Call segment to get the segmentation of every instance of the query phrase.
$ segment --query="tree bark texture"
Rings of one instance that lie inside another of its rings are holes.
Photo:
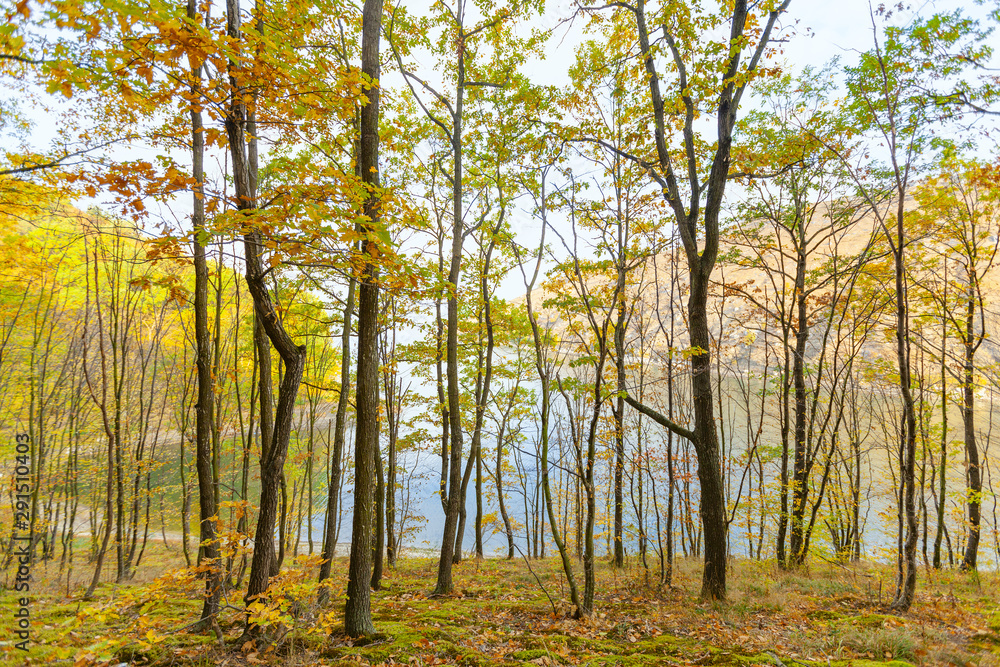
[[[375,467],[378,454],[378,384],[379,364],[377,344],[378,336],[378,286],[377,245],[369,233],[362,248],[364,264],[359,282],[357,386],[356,395],[355,489],[351,552],[345,612],[345,633],[350,636],[370,635],[376,631],[371,617],[371,593],[372,549],[375,490]],[[382,12],[382,0],[365,0],[362,21],[362,73],[371,85],[366,92],[368,102],[361,107],[358,161],[365,190],[364,213],[368,220],[363,226],[370,232],[379,224],[379,116],[380,84],[379,49]]]

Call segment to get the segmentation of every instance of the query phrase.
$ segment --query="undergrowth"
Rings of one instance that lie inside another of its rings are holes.
[[[345,637],[342,622],[347,560],[336,559],[329,607],[317,606],[317,557],[300,557],[275,580],[267,600],[250,606],[250,617],[264,629],[258,641],[240,642],[246,616],[240,591],[227,591],[219,621],[222,637],[192,631],[204,583],[195,569],[176,568],[177,551],[154,550],[144,576],[126,584],[102,584],[94,601],[81,600],[83,588],[68,578],[55,567],[40,568],[31,589],[32,646],[26,655],[9,640],[0,645],[3,665],[248,665],[315,666],[449,664],[500,667],[532,665],[743,665],[861,667],[872,664],[953,664],[1000,665],[1000,601],[995,573],[973,576],[951,571],[933,573],[921,582],[912,612],[897,616],[887,609],[894,573],[870,564],[836,565],[818,562],[794,572],[782,572],[773,563],[733,560],[729,576],[729,599],[723,602],[700,602],[700,562],[678,560],[672,585],[660,584],[636,562],[620,570],[600,561],[595,615],[585,621],[574,621],[557,560],[531,561],[532,574],[523,560],[465,560],[455,568],[455,594],[431,598],[437,563],[430,559],[408,558],[386,572],[381,591],[373,593],[373,614],[378,635],[363,639]],[[19,594],[5,589],[0,596],[4,609],[14,610]]]

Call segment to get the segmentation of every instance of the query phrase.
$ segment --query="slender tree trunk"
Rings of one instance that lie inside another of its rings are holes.
[[[88,334],[84,329],[83,368],[90,395],[99,408],[107,442],[108,470],[106,478],[104,519],[105,529],[100,548],[97,553],[94,574],[83,599],[91,600],[99,582],[109,544],[112,527],[114,470],[112,462],[116,445],[115,440],[116,432],[111,428],[106,407],[106,396],[107,378],[106,357],[104,345],[104,326],[100,303],[99,290],[98,257],[96,247],[94,254],[94,290],[98,329],[97,335],[99,343],[101,370],[101,396],[99,400],[91,380],[87,365],[87,347],[86,342]],[[89,301],[86,315],[89,316]],[[91,530],[96,536],[96,531]]]
[[[541,378],[542,403],[541,410],[540,433],[541,455],[539,464],[541,480],[541,488],[553,539],[560,555],[562,565],[570,590],[571,601],[575,608],[575,617],[580,618],[587,616],[589,612],[580,599],[568,551],[558,529],[558,520],[555,512],[549,480],[549,460],[548,456],[549,448],[548,424],[550,409],[550,393],[548,375],[547,373]],[[540,337],[535,333],[536,347],[540,347]],[[537,332],[537,325],[529,311],[529,315],[532,319],[532,326]],[[542,363],[539,359],[539,370],[543,372],[541,368]]]
[[[260,507],[246,600],[251,603],[266,592],[274,559],[274,532],[282,475],[287,454],[296,397],[304,369],[305,347],[296,345],[286,331],[265,283],[262,262],[263,241],[259,231],[251,227],[244,235],[246,283],[253,299],[259,325],[280,356],[284,366],[270,441],[262,440]],[[239,81],[239,64],[233,59],[228,64],[232,97],[225,121],[230,150],[238,211],[250,212],[256,208],[256,155],[248,154],[246,139],[248,115]],[[243,40],[237,0],[227,0],[227,34],[234,44],[241,45]],[[266,395],[263,382],[265,374],[264,360],[271,353],[268,348],[261,356],[261,424],[263,433]],[[247,634],[256,634],[256,628],[248,618]]]
[[[471,476],[475,463],[475,443],[473,442],[470,448],[470,453],[461,478],[461,487],[459,495],[459,503],[457,525],[455,532],[454,549],[452,563],[460,563],[463,559],[463,553],[462,549],[464,536],[466,531],[467,513],[466,505],[469,484],[471,480]]]
[[[614,335],[614,340],[617,363],[617,387],[618,395],[615,400],[613,414],[615,425],[614,492],[614,549],[613,566],[619,568],[624,567],[623,518],[623,478],[625,451],[624,422],[625,398],[624,400],[625,384],[624,337],[627,324],[626,317],[624,286],[624,257],[619,257],[617,320]],[[619,247],[619,253],[625,249]]]
[[[200,516],[200,549],[209,566],[201,618],[203,629],[215,625],[221,592],[219,549],[214,523],[217,510],[215,475],[213,469],[213,446],[215,389],[211,362],[212,346],[208,323],[208,269],[206,256],[207,234],[205,227],[204,181],[204,130],[200,108],[202,65],[192,57],[190,62],[192,103],[190,111],[192,134],[192,175],[195,182],[193,194],[193,256],[195,272],[194,310],[198,388],[196,411],[196,467],[198,475]],[[199,16],[196,0],[187,0],[187,18],[195,22]]]
[[[780,480],[780,505],[776,543],[776,554],[779,567],[783,569],[789,566],[786,548],[787,533],[789,518],[789,456],[790,452],[789,441],[789,433],[791,429],[791,415],[790,404],[791,386],[790,377],[791,363],[789,352],[789,339],[790,335],[788,323],[782,322],[784,358],[782,381],[781,425],[780,429],[782,446]]]
[[[515,553],[514,535],[510,518],[506,507],[505,496],[505,491],[503,483],[503,472],[504,440],[510,413],[515,400],[519,382],[516,382],[511,394],[511,399],[499,423],[496,446],[497,450],[495,474],[498,503],[508,542],[507,560],[513,560]],[[525,517],[527,524],[527,513]]]
[[[795,326],[796,330],[792,369],[794,392],[794,450],[791,486],[791,505],[789,555],[788,563],[793,567],[801,566],[805,560],[804,537],[804,518],[808,496],[807,427],[807,393],[805,381],[805,359],[809,330],[805,285],[806,259],[804,244],[805,240],[804,222],[799,218],[796,243],[797,257],[795,283]]]
[[[462,502],[462,469],[463,429],[462,431],[458,359],[458,295],[464,234],[462,188],[463,182],[462,125],[465,82],[465,63],[463,49],[459,49],[457,61],[457,82],[451,142],[454,156],[454,170],[452,176],[453,231],[450,264],[448,279],[446,359],[447,357],[447,399],[450,436],[450,475],[448,493],[448,500],[435,594],[448,594],[453,590],[452,569],[460,509]],[[460,0],[456,16],[463,17],[464,11]],[[465,39],[461,24],[458,25],[460,39]]]
[[[966,296],[966,315],[964,341],[963,404],[962,410],[964,433],[964,442],[968,465],[967,469],[968,497],[967,505],[969,534],[961,568],[965,570],[976,570],[980,535],[982,492],[982,480],[980,459],[975,430],[975,403],[974,388],[975,352],[976,348],[975,337],[976,296],[973,277],[970,270],[968,289]]]
[[[375,631],[371,616],[371,585],[374,487],[379,428],[378,415],[378,291],[376,259],[379,253],[374,232],[378,227],[380,215],[379,180],[379,107],[380,89],[379,45],[381,28],[382,0],[365,0],[362,18],[362,72],[370,86],[366,91],[367,101],[361,108],[358,162],[362,181],[367,189],[363,214],[369,219],[362,226],[366,237],[362,249],[364,264],[360,280],[358,320],[357,413],[355,464],[354,516],[345,613],[345,631],[348,636],[370,635]]]
[[[941,392],[941,431],[939,472],[937,502],[937,528],[934,541],[933,556],[932,564],[935,569],[940,569],[942,565],[942,542],[945,531],[945,498],[946,490],[948,427],[948,394],[946,366],[947,336],[947,317],[942,317],[940,372]],[[944,277],[944,289],[943,302],[947,304],[947,262],[945,262]]]
[[[91,600],[99,582],[110,539],[112,528],[112,517],[113,469],[109,464],[108,469],[106,489],[107,496],[105,508],[105,529],[100,548],[96,560],[94,574],[86,592],[83,598],[85,600]],[[108,448],[109,460],[113,453],[113,440],[110,436],[108,439]]]
[[[613,565],[618,568],[624,567],[623,516],[623,476],[625,452],[624,418],[625,410],[625,332],[627,325],[625,302],[625,249],[622,236],[622,224],[619,216],[618,233],[617,283],[616,292],[618,301],[616,305],[617,319],[613,333],[616,359],[616,378],[618,395],[615,400],[613,414],[615,425],[614,494],[614,554]],[[616,200],[621,201],[620,193]],[[637,520],[642,521],[641,515]]]
[[[446,518],[448,513],[448,481],[450,477],[450,453],[449,449],[450,435],[450,423],[445,385],[443,361],[444,351],[444,321],[441,315],[441,300],[439,295],[436,302],[436,354],[435,358],[436,382],[442,427],[441,436],[441,472],[439,484],[439,493],[442,510]],[[444,261],[443,230],[439,239],[439,250],[438,275],[443,274]]]
[[[192,565],[189,546],[191,501],[190,492],[187,479],[187,464],[185,458],[185,446],[188,441],[187,428],[188,421],[187,412],[187,386],[186,381],[182,398],[182,414],[180,432],[179,457],[180,462],[179,467],[182,500],[181,505],[182,551],[188,568]]]
[[[917,573],[916,555],[918,538],[918,526],[915,504],[916,425],[914,400],[911,389],[910,350],[908,308],[905,281],[904,250],[904,193],[899,191],[896,218],[897,223],[895,245],[893,250],[894,260],[896,299],[896,331],[897,357],[903,402],[901,454],[901,500],[905,526],[901,526],[901,532],[905,527],[905,539],[900,553],[896,596],[892,604],[893,608],[900,611],[907,611],[912,604],[915,593]]]
[[[341,336],[341,376],[334,430],[333,452],[330,461],[331,470],[327,504],[322,561],[319,576],[319,583],[323,582],[330,577],[332,561],[335,553],[337,532],[334,528],[338,516],[340,489],[341,468],[340,464],[343,454],[350,382],[350,338],[352,314],[355,306],[356,279],[350,276],[343,318],[343,328]],[[325,606],[329,600],[329,586],[320,586],[319,597],[320,606]]]
[[[707,599],[724,599],[726,595],[727,526],[725,501],[718,441],[712,402],[710,346],[710,332],[707,317],[707,301],[708,275],[696,274],[691,281],[691,293],[688,306],[690,334],[692,346],[705,352],[691,356],[692,378],[692,395],[695,412],[694,443],[698,459],[698,476],[701,490],[700,509],[705,541],[703,581],[701,595]]]
[[[397,551],[399,541],[396,528],[396,500],[397,466],[398,416],[394,420],[393,429],[390,439],[387,460],[387,469],[385,489],[385,519],[386,541],[386,558],[389,568],[395,568],[398,555]]]
[[[372,542],[373,558],[373,563],[371,583],[371,588],[377,591],[381,589],[381,580],[383,575],[385,546],[385,478],[381,453],[376,451],[375,464],[376,479],[375,496],[374,535]]]

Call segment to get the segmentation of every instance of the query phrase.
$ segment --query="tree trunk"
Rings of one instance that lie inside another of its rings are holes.
[[[967,473],[967,505],[969,533],[962,565],[962,570],[975,570],[977,565],[977,556],[980,538],[982,491],[982,479],[979,454],[975,431],[974,375],[975,333],[976,296],[973,277],[970,272],[968,290],[964,342],[963,404],[962,411],[964,431],[964,442],[968,464]]]
[[[344,309],[343,324],[341,339],[341,376],[334,430],[333,451],[330,462],[331,468],[324,533],[324,541],[319,578],[320,584],[330,577],[331,567],[336,548],[336,531],[334,527],[337,519],[339,506],[341,467],[340,463],[343,453],[350,381],[350,343],[351,319],[355,304],[356,279],[352,276],[349,280],[347,298]],[[329,586],[321,586],[318,597],[321,606],[325,606],[329,601]]]
[[[941,391],[941,431],[939,472],[937,502],[937,527],[934,543],[932,564],[935,569],[942,569],[942,543],[945,530],[945,503],[947,464],[948,420],[947,408],[948,404],[946,353],[947,345],[947,317],[942,317],[940,373]],[[947,262],[945,262],[943,283],[944,287],[943,302],[947,304]]]
[[[807,391],[805,381],[805,357],[809,332],[805,283],[806,262],[805,247],[805,224],[801,217],[798,221],[797,257],[795,281],[796,314],[795,319],[796,334],[793,362],[794,407],[795,411],[793,471],[791,483],[792,498],[790,523],[789,564],[793,567],[801,566],[805,561],[804,534],[804,518],[808,496],[808,477],[806,420]]]
[[[899,191],[896,215],[896,241],[893,249],[896,297],[896,330],[897,358],[903,402],[901,456],[901,498],[905,524],[905,538],[898,562],[897,594],[891,606],[898,611],[907,611],[912,604],[915,593],[917,573],[916,555],[918,536],[918,526],[915,508],[915,482],[916,430],[915,407],[911,389],[910,352],[908,306],[905,284],[904,249],[904,191]]]
[[[384,564],[385,528],[385,479],[381,452],[376,451],[375,462],[376,481],[375,496],[374,531],[374,536],[372,541],[373,563],[371,582],[371,588],[377,591],[381,589],[381,582]]]
[[[193,194],[193,258],[195,270],[194,306],[198,395],[196,407],[196,467],[198,475],[200,514],[200,549],[209,566],[206,582],[206,592],[201,617],[203,629],[215,625],[221,593],[221,579],[218,544],[214,520],[217,510],[215,482],[213,471],[213,444],[215,395],[212,367],[212,346],[208,324],[208,269],[206,255],[207,233],[205,229],[204,180],[204,131],[200,106],[202,66],[191,57],[192,103],[190,108],[194,189]],[[198,10],[196,0],[187,0],[187,16],[192,22],[197,19]]]
[[[296,396],[304,369],[305,347],[296,345],[286,331],[265,284],[261,255],[262,239],[259,231],[251,226],[244,235],[246,281],[253,300],[259,325],[280,356],[284,366],[270,441],[262,439],[260,506],[246,599],[249,604],[266,592],[274,555],[274,532],[283,468],[286,459]],[[246,141],[247,111],[239,84],[238,63],[233,59],[229,64],[232,98],[225,120],[232,164],[238,211],[250,212],[256,208],[256,172],[255,155],[248,155]],[[227,34],[234,44],[239,45],[242,41],[239,8],[236,0],[227,0]],[[265,370],[263,360],[271,354],[268,348],[261,356],[261,381],[264,388]],[[263,433],[266,393],[263,389],[260,396],[262,412],[261,426]],[[257,630],[248,618],[247,633],[254,634]]]
[[[450,438],[450,451],[448,500],[435,594],[448,594],[453,590],[452,569],[461,502],[463,433],[461,424],[458,355],[458,294],[464,234],[462,196],[462,117],[464,96],[465,68],[464,54],[460,48],[457,60],[457,83],[451,142],[454,156],[454,170],[452,176],[453,232],[450,265],[448,279],[446,360],[447,398]],[[456,16],[463,17],[461,3]],[[462,28],[459,24],[458,29],[461,35]]]
[[[366,237],[362,249],[364,264],[360,280],[358,320],[357,413],[355,466],[354,516],[345,615],[345,631],[348,636],[370,635],[375,631],[371,616],[371,584],[375,460],[378,453],[378,378],[379,368],[377,344],[378,330],[378,293],[376,256],[380,253],[373,234],[379,223],[379,113],[380,83],[379,50],[382,10],[382,0],[365,0],[362,19],[362,72],[369,84],[366,93],[368,99],[361,109],[358,159],[362,181],[367,189],[364,210],[367,221],[362,226]]]
[[[692,396],[695,414],[694,444],[698,460],[697,471],[701,489],[700,510],[705,539],[704,566],[701,596],[706,599],[724,599],[726,595],[726,574],[727,534],[726,511],[718,440],[713,410],[711,378],[710,337],[707,315],[708,273],[691,275],[691,293],[688,304],[690,337],[693,348],[705,351],[691,356],[692,380]]]
[[[624,286],[624,256],[618,258],[618,290],[617,319],[614,335],[614,339],[617,362],[617,387],[618,395],[614,403],[613,416],[615,424],[614,494],[614,550],[613,565],[617,568],[624,568],[623,517],[623,476],[625,452],[624,437],[624,393],[625,389],[624,338],[627,324],[626,317]],[[623,252],[623,248],[618,249]]]
[[[745,0],[736,0],[732,7],[728,55],[715,112],[717,143],[707,179],[702,183],[697,173],[699,158],[695,152],[695,105],[687,79],[687,70],[674,37],[663,24],[664,40],[679,68],[678,89],[684,110],[683,136],[687,175],[685,185],[695,194],[688,203],[681,193],[666,142],[668,115],[660,88],[660,80],[649,37],[644,0],[639,0],[631,9],[636,20],[637,36],[646,71],[653,122],[658,173],[643,165],[658,184],[666,202],[672,209],[687,260],[690,289],[688,304],[693,399],[695,423],[691,432],[626,397],[628,403],[659,423],[692,440],[698,459],[698,475],[701,485],[701,511],[705,540],[705,563],[701,596],[707,599],[723,599],[726,593],[727,521],[718,439],[712,403],[710,336],[707,314],[707,291],[719,248],[719,217],[729,173],[733,133],[738,107],[748,81],[739,75],[740,61],[745,47],[748,4]],[[765,26],[757,26],[761,33],[746,68],[752,72],[767,45],[776,22],[790,2],[785,0],[770,10]]]

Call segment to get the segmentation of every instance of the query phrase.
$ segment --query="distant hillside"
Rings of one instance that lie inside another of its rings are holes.
[[[733,227],[721,244],[709,307],[711,325],[716,338],[722,330],[726,344],[752,349],[736,350],[735,356],[749,355],[754,360],[763,354],[760,347],[749,344],[768,319],[750,300],[767,303],[773,311],[783,297],[786,301],[785,311],[790,313],[795,265],[789,235],[783,234],[784,253],[750,241]],[[850,296],[859,303],[873,297],[895,300],[887,242],[873,213],[859,210],[852,224],[833,234],[828,233],[831,205],[820,204],[805,231],[809,253],[806,270],[812,281],[825,272],[823,267],[835,259],[841,267],[847,267],[868,248],[870,257],[866,278]],[[635,304],[628,336],[634,346],[640,328],[646,328],[645,344],[665,352],[667,340],[657,321],[659,317],[668,328],[672,273],[676,276],[673,288],[676,347],[686,346],[686,263],[682,252],[678,250],[672,263],[669,252],[652,256],[631,272],[627,289],[629,302]],[[575,338],[569,330],[570,322],[587,325],[583,313],[569,320],[548,302],[577,294],[579,288],[564,279],[554,286],[551,273],[546,283],[532,292],[532,302],[543,326],[550,326],[568,346]],[[926,289],[940,289],[944,278],[940,256],[945,250],[944,243],[925,237],[908,239],[907,267]],[[1000,348],[988,335],[1000,327],[1000,307],[995,305],[995,295],[1000,294],[1000,261],[996,262],[982,279],[986,310],[985,325],[988,336],[977,356],[979,366],[1000,363]],[[916,299],[927,297],[920,289],[911,287],[911,316],[914,329],[924,327],[928,347],[940,346],[940,322],[920,321]],[[870,336],[863,356],[895,360],[894,340],[881,334]],[[585,288],[593,295],[609,294],[614,287],[613,274],[588,276]],[[809,304],[815,309],[832,296],[832,285],[816,289]],[[822,319],[814,320],[810,334],[811,354],[817,353]],[[903,202],[906,212],[918,211],[917,201],[911,195]],[[960,267],[949,261],[949,280],[954,282]],[[893,312],[883,311],[882,324],[892,326]],[[595,315],[603,319],[602,304],[595,298]],[[933,265],[919,258],[921,254],[937,259]],[[883,205],[886,210],[894,210],[894,200]],[[778,325],[772,320],[766,324],[772,329]],[[788,276],[782,286],[781,271]],[[914,334],[915,354],[919,336]],[[764,232],[773,228],[764,222]],[[525,303],[523,295],[514,302]],[[842,201],[831,206],[844,206]]]

